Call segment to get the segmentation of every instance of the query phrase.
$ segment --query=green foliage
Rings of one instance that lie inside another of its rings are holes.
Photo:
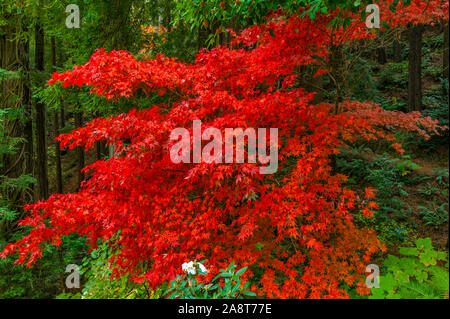
[[[438,184],[447,188],[449,187],[449,169],[443,168],[439,168],[439,167],[434,170],[435,177]]]
[[[373,2],[369,0],[271,0],[241,0],[235,1],[213,0],[180,0],[176,2],[176,17],[173,24],[175,24],[183,20],[186,24],[191,26],[191,30],[203,29],[209,32],[207,42],[211,46],[218,43],[219,34],[215,31],[219,29],[223,32],[226,28],[231,27],[235,29],[239,29],[250,25],[262,23],[267,15],[280,9],[289,14],[294,12],[298,12],[302,8],[302,15],[315,19],[318,14],[324,14],[339,9],[339,13],[336,18],[330,22],[330,26],[337,28],[341,27],[346,28],[350,23],[350,18],[344,16],[342,13],[346,11],[357,13],[361,10],[361,19],[365,19],[365,10],[360,9]],[[410,1],[401,1],[406,4]]]
[[[17,72],[5,70],[5,69],[0,68],[0,79],[3,80],[19,79],[19,74]]]
[[[183,299],[242,299],[244,296],[253,297],[257,296],[253,292],[245,290],[249,287],[250,282],[247,282],[242,286],[240,276],[246,272],[247,266],[235,272],[236,266],[233,261],[226,269],[221,269],[220,272],[210,283],[206,284],[202,282],[194,275],[185,274],[182,276],[178,275],[176,279],[170,282],[169,287],[165,292],[164,295],[168,295],[170,299],[182,298]],[[199,269],[198,268],[197,273],[202,276],[206,276],[206,274]]]
[[[100,48],[104,48],[107,50],[117,49],[128,50],[137,54],[142,46],[142,37],[141,26],[148,22],[159,11],[154,9],[159,3],[159,1],[142,1],[138,0],[120,1],[113,2],[106,0],[65,0],[56,2],[43,11],[46,15],[46,28],[50,34],[55,36],[61,44],[61,48],[68,58],[65,62],[67,68],[71,68],[75,64],[80,64],[86,62],[89,57],[93,54],[95,49]],[[79,6],[82,23],[80,28],[68,29],[65,24],[65,20],[68,14],[64,12],[67,4],[74,4]]]
[[[5,259],[0,259],[0,298],[34,298],[38,299],[45,298],[53,298],[61,291],[65,289],[65,270],[67,265],[77,263],[81,258],[86,248],[84,239],[76,235],[71,235],[64,238],[61,246],[57,248],[51,245],[46,245],[41,259],[29,269],[14,263],[15,258],[12,256]],[[14,233],[10,241],[15,241],[25,234],[19,231]],[[3,250],[7,242],[0,239],[0,250]]]
[[[275,1],[255,0],[229,1],[215,0],[181,0],[176,2],[176,7],[177,17],[175,23],[183,19],[187,24],[191,26],[191,30],[199,28],[206,20],[210,25],[219,20],[219,28],[236,22],[243,26],[254,24],[261,23],[266,15],[272,10],[275,10],[281,7],[294,9],[294,3],[290,0]]]
[[[422,51],[425,58],[427,58],[435,53],[437,53],[442,54],[444,41],[444,37],[443,32],[439,32],[438,34],[433,34],[433,36],[425,36],[422,41],[423,43]]]
[[[408,80],[408,62],[401,62],[397,63],[393,62],[390,62],[385,65],[383,69],[379,74],[378,88],[381,90],[385,90],[389,88],[395,87],[405,89],[407,88]]]
[[[419,215],[425,223],[425,224],[434,227],[436,230],[440,226],[448,222],[449,216],[448,193],[449,195],[448,173],[448,169],[438,168],[434,170],[434,183],[428,182],[417,190],[420,194],[427,199],[426,204],[417,207],[419,211]]]
[[[36,182],[32,176],[26,174],[11,176],[8,172],[15,167],[5,167],[5,163],[9,160],[17,161],[22,145],[25,141],[23,138],[10,136],[11,130],[10,126],[15,126],[11,123],[19,122],[26,118],[22,108],[14,108],[4,108],[0,109],[0,241],[5,233],[1,226],[12,223],[19,214],[16,210],[18,209],[17,204],[10,199],[16,198],[23,192]],[[12,80],[19,79],[19,74],[16,72],[11,72],[0,68],[0,82],[6,80]],[[17,97],[14,96],[9,98],[15,99]],[[2,97],[1,90],[0,92],[0,98]],[[3,98],[0,101],[4,102]]]
[[[409,195],[404,188],[405,184],[413,184],[415,181],[407,175],[413,164],[408,158],[400,159],[391,159],[387,153],[381,156],[374,156],[370,161],[363,157],[352,158],[352,151],[343,153],[337,159],[336,165],[341,171],[350,176],[350,182],[364,186],[370,186],[377,189],[377,194],[376,201],[380,208],[378,216],[382,219],[386,219],[388,213],[397,214],[404,208],[402,203],[400,197]]]
[[[428,116],[439,122],[439,125],[449,127],[449,104],[448,102],[449,88],[447,79],[437,79],[440,81],[441,85],[431,90],[424,92],[423,99],[424,110],[420,112],[425,116]],[[405,145],[405,149],[409,149],[426,154],[432,158],[436,158],[436,155],[440,155],[436,151],[438,146],[446,145],[448,148],[449,130],[447,129],[442,131],[440,135],[434,135],[428,140],[418,139],[411,135],[406,136],[403,143]],[[449,158],[443,158],[446,162]]]
[[[354,215],[356,221],[361,225],[375,229],[379,237],[383,242],[392,244],[403,243],[416,225],[411,222],[412,208],[405,204],[405,200],[409,195],[406,187],[419,185],[431,177],[423,176],[413,173],[420,167],[413,162],[409,156],[403,156],[400,158],[392,158],[386,153],[382,155],[372,155],[369,149],[365,148],[355,148],[344,151],[337,157],[336,162],[337,169],[345,174],[349,177],[348,184],[357,185],[362,188],[367,187],[373,187],[377,189],[375,201],[379,207],[373,218],[366,218],[363,214],[359,213]]]
[[[197,38],[198,34],[197,30],[192,30],[184,21],[180,21],[174,26],[170,25],[170,28],[165,32],[152,34],[152,41],[153,47],[150,52],[146,52],[146,54],[150,53],[150,57],[155,57],[159,53],[163,54],[170,57],[176,57],[178,60],[190,63],[194,62],[196,54],[198,53],[198,40]]]
[[[445,223],[448,222],[449,217],[448,208],[449,204],[445,203],[439,204],[434,201],[429,203],[425,206],[418,206],[419,214],[424,221],[426,225],[430,225],[436,228]]]
[[[380,277],[380,288],[372,288],[370,299],[437,299],[448,298],[449,286],[449,278],[448,261],[445,267],[438,266],[438,261],[447,261],[448,257],[446,253],[434,250],[430,238],[416,240],[415,247],[403,247],[399,249],[400,258],[389,254],[383,265],[386,269]]]
[[[379,92],[378,93],[377,84],[372,74],[373,74],[372,69],[373,67],[368,60],[361,58],[357,58],[353,66],[349,75],[350,91],[352,97],[360,101],[374,100]],[[354,59],[350,54],[349,59]]]
[[[152,291],[154,292],[147,291],[146,287],[142,284],[137,284],[131,281],[129,275],[118,278],[113,276],[111,264],[109,260],[115,254],[108,243],[104,243],[96,250],[92,251],[90,255],[84,258],[80,268],[80,273],[82,276],[82,290],[74,293],[63,293],[57,296],[58,299],[129,299],[157,298],[161,295],[162,290]]]
[[[395,245],[406,241],[408,237],[411,233],[412,227],[409,222],[405,222],[406,219],[412,215],[408,208],[407,213],[402,214],[401,218],[385,218],[385,216],[380,216],[380,213],[375,214],[374,218],[368,218],[361,213],[355,214],[354,217],[357,224],[366,227],[376,230],[378,238],[383,242],[391,245]]]
[[[377,96],[376,95],[375,100],[383,109],[391,111],[407,111],[407,103],[398,99],[398,98],[394,96],[385,98],[381,96]]]
[[[423,103],[426,108],[423,112],[423,114],[439,121],[439,124],[443,126],[449,126],[449,107],[448,100],[449,88],[449,84],[448,79],[440,79],[441,87],[439,87],[424,93]],[[444,135],[448,137],[448,129]]]
[[[396,168],[400,171],[403,176],[406,175],[412,171],[419,169],[420,169],[420,166],[413,162],[411,160],[409,155],[403,155],[401,159],[395,158],[388,161],[394,164]]]
[[[425,197],[431,197],[434,195],[438,195],[442,192],[441,191],[438,187],[434,186],[428,182],[425,185],[418,188],[418,193]]]

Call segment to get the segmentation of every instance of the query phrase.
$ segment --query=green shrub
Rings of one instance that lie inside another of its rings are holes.
[[[57,299],[133,299],[156,298],[160,296],[161,291],[148,291],[144,285],[133,283],[128,276],[123,276],[119,278],[112,277],[112,268],[109,259],[114,254],[107,242],[98,247],[98,249],[91,252],[90,256],[84,258],[79,270],[82,276],[81,287],[81,291],[64,293],[57,296]]]
[[[14,263],[15,259],[12,255],[4,259],[0,258],[0,298],[34,298],[38,299],[47,298],[53,298],[58,294],[65,289],[66,266],[70,264],[76,264],[84,254],[86,249],[85,240],[77,235],[73,234],[62,238],[63,242],[61,246],[57,247],[50,245],[45,245],[42,258],[29,268]],[[21,231],[14,232],[13,240],[20,238],[25,234]],[[0,251],[8,243],[0,240]]]
[[[180,298],[183,299],[241,299],[245,296],[256,296],[253,292],[245,290],[249,287],[250,282],[247,282],[242,286],[240,276],[245,273],[248,267],[245,267],[236,272],[236,266],[233,261],[225,270],[221,268],[220,272],[210,283],[206,284],[196,279],[196,275],[206,276],[206,272],[202,270],[203,264],[194,262],[197,271],[193,273],[186,272],[183,276],[178,275],[176,279],[170,282],[169,288],[164,295],[168,295],[170,299]]]
[[[424,221],[426,225],[430,225],[436,228],[445,223],[448,222],[449,215],[448,210],[448,203],[444,203],[440,204],[436,203],[436,200],[427,204],[427,206],[418,206],[419,214]]]
[[[386,269],[383,275],[379,279],[380,288],[372,288],[370,299],[437,299],[448,298],[449,288],[449,282],[448,257],[446,253],[434,250],[430,238],[416,240],[415,247],[408,248],[404,246],[398,250],[402,257],[398,257],[391,255],[388,256],[383,265]],[[438,261],[447,261],[445,267],[438,266]]]
[[[380,77],[378,87],[381,90],[383,90],[394,87],[401,88],[407,88],[408,80],[408,62],[402,62],[396,63],[394,62],[386,63],[386,67],[380,72]]]

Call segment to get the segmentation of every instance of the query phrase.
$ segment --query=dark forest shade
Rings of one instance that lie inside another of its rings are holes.
[[[443,73],[444,79],[449,79],[449,26],[448,21],[446,24],[445,22],[443,26],[444,28],[444,44],[443,63]]]
[[[421,77],[422,61],[422,41],[423,25],[418,24],[420,25],[410,26],[409,31],[409,43],[410,47],[409,52],[409,68],[408,91],[408,103],[410,111],[418,111],[422,110],[422,81]]]
[[[400,40],[400,39],[395,38],[393,42],[393,61],[397,63],[400,62],[401,62],[401,50],[402,48]]]

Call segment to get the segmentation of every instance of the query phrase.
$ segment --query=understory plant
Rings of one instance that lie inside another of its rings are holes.
[[[109,260],[115,253],[111,248],[110,242],[105,242],[100,245],[83,259],[79,266],[80,286],[78,289],[64,289],[64,292],[58,295],[56,299],[148,299],[146,298],[154,299],[160,297],[164,288],[158,288],[154,290],[148,290],[145,284],[130,281],[128,275],[124,275],[119,277],[112,275],[112,266]]]
[[[205,283],[202,279],[197,277],[208,275],[204,267],[201,263],[193,262],[193,271],[188,269],[183,276],[178,275],[177,278],[171,281],[168,288],[164,294],[170,299],[241,299],[245,296],[250,297],[256,297],[255,293],[246,289],[250,286],[250,281],[243,281],[240,277],[246,272],[247,267],[242,268],[236,272],[236,265],[233,261],[226,269],[220,269],[219,274],[214,277],[210,282]]]
[[[448,254],[434,249],[430,238],[416,239],[415,247],[400,247],[399,252],[400,256],[389,255],[383,264],[384,271],[382,270],[379,279],[379,288],[372,288],[370,299],[437,299],[448,298],[449,294],[449,273]]]

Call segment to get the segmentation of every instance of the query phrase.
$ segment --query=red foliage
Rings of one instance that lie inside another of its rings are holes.
[[[98,50],[86,64],[61,74],[54,74],[49,84],[62,81],[64,86],[90,85],[93,93],[110,98],[131,97],[141,90],[146,93],[172,94],[178,98],[176,102],[105,119],[100,118],[73,132],[59,137],[62,147],[93,146],[95,141],[104,140],[116,145],[116,157],[99,161],[85,169],[93,174],[77,194],[52,195],[49,199],[26,207],[32,214],[20,223],[32,227],[31,232],[18,242],[7,246],[1,256],[19,252],[18,262],[30,265],[41,256],[43,242],[59,245],[62,236],[75,232],[87,236],[92,247],[96,246],[97,239],[105,240],[117,235],[114,245],[119,254],[114,257],[116,274],[130,273],[135,281],[146,280],[152,288],[180,273],[183,261],[207,259],[210,277],[231,260],[242,266],[251,265],[253,272],[258,266],[262,274],[259,286],[252,286],[258,293],[269,297],[326,298],[346,298],[348,294],[338,286],[343,282],[356,287],[361,294],[368,292],[364,285],[364,271],[372,255],[383,249],[372,230],[354,228],[351,215],[359,210],[370,216],[375,208],[373,189],[367,189],[365,199],[341,185],[347,177],[331,172],[330,159],[343,144],[361,139],[384,139],[401,151],[393,135],[393,129],[413,131],[425,137],[436,132],[436,123],[418,113],[407,114],[385,111],[375,104],[346,101],[342,103],[342,113],[334,114],[334,104],[310,105],[313,94],[292,86],[295,82],[294,68],[318,62],[312,56],[327,57],[330,43],[342,43],[372,36],[364,27],[364,22],[355,20],[347,30],[331,31],[326,27],[332,16],[320,16],[315,20],[294,16],[287,19],[275,14],[265,25],[252,27],[241,32],[234,40],[234,48],[223,47],[199,53],[195,64],[187,65],[160,55],[154,60],[138,61],[128,52]],[[273,176],[259,175],[256,164],[173,164],[170,159],[170,131],[177,127],[191,128],[194,119],[202,120],[203,128],[252,127],[279,128],[279,173]],[[124,146],[123,139],[131,139],[131,144]]]
[[[392,27],[405,26],[409,24],[427,24],[434,25],[435,23],[439,23],[443,20],[448,21],[449,17],[449,0],[432,0],[426,1],[414,0],[408,5],[404,5],[402,1],[397,2],[396,10],[390,10],[390,7],[394,1],[392,0],[380,2],[381,19]]]

